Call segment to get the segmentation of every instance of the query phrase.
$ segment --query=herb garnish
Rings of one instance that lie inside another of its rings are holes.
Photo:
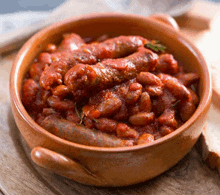
[[[97,119],[93,118],[93,121],[96,123],[98,123]]]
[[[178,100],[172,104],[172,106],[173,108],[177,106],[181,100]]]
[[[167,47],[159,43],[160,42],[156,40],[145,44],[144,47],[152,50],[156,52],[164,52],[164,51],[166,48]]]
[[[76,102],[75,101],[74,106],[76,113],[80,120],[79,124],[82,124],[84,116],[83,112],[81,110],[80,114],[77,108]]]

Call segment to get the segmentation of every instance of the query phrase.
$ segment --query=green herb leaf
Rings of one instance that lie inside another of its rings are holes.
[[[167,47],[159,43],[159,41],[153,41],[155,42],[151,42],[144,45],[144,47],[152,50],[156,52],[164,52],[164,51],[166,48]]]
[[[84,116],[83,112],[80,113],[77,108],[76,102],[75,101],[74,106],[76,113],[80,120],[79,124],[82,124]]]
[[[173,108],[177,106],[181,100],[178,100],[172,104],[172,106]]]
[[[97,119],[93,118],[93,121],[96,123],[98,123]]]

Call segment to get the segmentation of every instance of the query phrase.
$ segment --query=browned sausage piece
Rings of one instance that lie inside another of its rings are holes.
[[[74,142],[80,144],[92,146],[105,147],[114,147],[129,146],[133,145],[132,141],[126,140],[122,140],[116,137],[116,136],[105,134],[106,133],[96,131],[92,129],[89,129],[83,126],[81,126],[69,121],[58,117],[54,115],[50,115],[45,118],[40,124],[41,126],[51,133],[63,139]]]
[[[65,81],[64,81],[68,88],[72,91],[73,95],[76,95],[76,92],[81,90],[92,91],[90,90],[100,91],[107,88],[112,87],[116,85],[129,80],[135,77],[139,72],[144,71],[149,71],[153,70],[156,65],[158,61],[158,55],[150,50],[144,48],[140,48],[137,52],[125,58],[115,59],[109,59],[95,65],[91,66],[92,65],[79,64],[75,66],[68,71],[65,76]]]
[[[190,99],[191,96],[189,90],[182,84],[178,81],[178,79],[169,75],[161,73],[161,74],[158,75],[158,76],[161,80],[165,86],[176,98],[183,99]]]
[[[118,36],[120,37],[113,38],[100,43],[85,44],[83,47],[75,51],[69,52],[58,52],[51,54],[52,63],[49,68],[44,70],[40,79],[40,83],[42,87],[48,90],[54,85],[61,84],[63,77],[68,70],[75,65],[79,63],[88,64],[94,64],[103,59],[123,57],[137,51],[138,48],[144,45],[148,41],[142,37],[136,36]]]

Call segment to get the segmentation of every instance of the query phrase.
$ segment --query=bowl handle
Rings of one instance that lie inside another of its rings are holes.
[[[179,27],[177,23],[174,18],[168,15],[164,14],[153,14],[148,17],[150,18],[156,20],[165,24],[173,28],[174,30],[179,31]]]
[[[79,163],[63,155],[45,148],[37,146],[38,147],[33,148],[31,152],[31,157],[34,162],[38,165],[56,173],[70,179],[76,180],[82,183],[89,184],[96,184],[96,185],[105,183],[104,180],[90,172],[86,167]]]

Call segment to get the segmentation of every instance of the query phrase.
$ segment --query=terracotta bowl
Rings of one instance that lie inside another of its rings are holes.
[[[11,103],[15,120],[20,131],[29,146],[32,150],[31,155],[32,159],[36,164],[68,178],[86,184],[100,186],[125,186],[145,181],[159,175],[174,165],[188,153],[199,137],[205,122],[211,99],[211,85],[210,72],[202,56],[195,46],[183,37],[178,30],[178,26],[173,19],[168,16],[160,15],[156,15],[148,17],[143,17],[135,15],[126,15],[115,13],[105,13],[101,14],[92,14],[68,19],[52,25],[40,31],[27,41],[18,53],[11,71],[10,86]],[[139,145],[130,147],[108,148],[94,147],[77,144],[62,139],[51,134],[36,124],[28,114],[22,104],[21,99],[21,93],[22,81],[29,66],[40,52],[45,48],[48,43],[58,43],[61,39],[61,35],[67,32],[73,32],[77,33],[83,37],[94,36],[99,36],[106,33],[112,35],[138,35],[152,39],[161,40],[169,49],[176,59],[183,62],[189,71],[196,72],[200,75],[199,89],[200,103],[196,111],[193,115],[187,122],[174,132],[149,144]]]

